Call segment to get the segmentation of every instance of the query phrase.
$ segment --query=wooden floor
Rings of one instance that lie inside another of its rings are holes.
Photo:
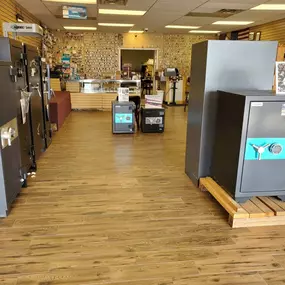
[[[12,285],[98,284],[119,285],[187,285],[232,284],[257,285],[261,284],[276,285],[285,284],[285,227],[231,229],[227,223],[227,214],[209,193],[201,192],[192,185],[184,173],[184,157],[187,117],[182,108],[167,109],[166,133],[159,134],[111,135],[111,113],[82,112],[72,113],[66,124],[55,137],[52,145],[39,162],[39,169],[29,188],[25,189],[15,203],[9,218],[0,221],[0,285]]]

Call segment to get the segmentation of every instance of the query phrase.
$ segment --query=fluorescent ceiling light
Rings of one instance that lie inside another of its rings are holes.
[[[221,32],[222,31],[217,31],[203,30],[192,30],[194,31],[189,31],[189,33],[197,33],[212,34],[216,34]]]
[[[97,4],[97,0],[44,0],[44,2],[55,2],[66,3],[81,4]]]
[[[70,26],[64,26],[64,29],[69,30],[97,30],[97,27],[84,27]]]
[[[144,33],[144,31],[140,30],[141,31],[130,30],[129,33],[136,33],[134,34]]]
[[[135,24],[131,24],[117,23],[98,23],[99,26],[103,26],[116,27],[133,27],[134,25]]]
[[[178,29],[197,29],[201,27],[197,26],[189,26],[175,25],[168,25],[166,26],[165,27],[165,28]]]
[[[215,25],[246,25],[254,23],[253,21],[218,21],[216,22],[212,23]]]
[[[109,9],[99,9],[99,14],[103,14],[116,15],[128,15],[141,16],[145,14],[147,12],[145,11],[129,10],[125,10]]]
[[[259,5],[255,7],[251,8],[251,10],[285,10],[285,4],[262,4],[260,5]]]

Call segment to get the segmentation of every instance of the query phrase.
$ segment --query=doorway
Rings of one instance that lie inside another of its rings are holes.
[[[146,93],[147,94],[154,94],[154,90],[156,90],[155,74],[158,68],[158,49],[138,48],[121,48],[119,54],[119,65],[121,70],[124,75],[130,79],[136,78],[142,78],[142,94]],[[145,79],[150,83],[144,84],[144,79]]]

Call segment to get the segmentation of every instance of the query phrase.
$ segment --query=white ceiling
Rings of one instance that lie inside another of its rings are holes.
[[[196,25],[202,27],[199,29],[214,30],[218,30],[224,32],[241,29],[249,26],[253,26],[277,20],[285,17],[285,11],[266,11],[248,10],[251,8],[263,3],[274,4],[285,4],[285,0],[272,0],[268,1],[264,0],[128,0],[127,7],[112,5],[78,5],[87,7],[88,15],[93,20],[70,20],[58,18],[62,15],[62,6],[69,3],[46,2],[45,0],[15,0],[21,5],[33,14],[47,26],[52,29],[63,29],[63,26],[97,26],[97,23],[103,22],[114,23],[126,23],[135,24],[133,30],[138,30],[148,28],[149,32],[172,33],[188,33],[188,30],[182,30],[166,29],[165,25]],[[246,26],[222,26],[212,25],[213,22],[224,19],[210,16],[204,17],[184,16],[190,12],[205,13],[214,13],[222,9],[241,9],[245,11],[227,18],[227,20],[255,21],[253,24]],[[120,9],[139,10],[143,10],[148,12],[143,16],[99,15],[98,8]],[[104,27],[98,26],[98,31],[123,33],[128,32],[131,28],[124,28]],[[75,5],[74,3],[69,5]]]

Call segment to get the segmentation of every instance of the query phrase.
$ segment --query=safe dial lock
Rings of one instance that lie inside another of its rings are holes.
[[[274,144],[267,144],[263,146],[260,146],[252,145],[253,147],[256,151],[258,155],[258,160],[261,160],[262,158],[262,154],[266,151],[264,150],[269,149],[270,152],[275,155],[279,155],[283,150],[283,146],[282,145],[277,143],[272,143]]]
[[[270,152],[275,155],[279,155],[283,150],[283,146],[282,145],[278,143],[275,143],[271,145],[269,149]]]

